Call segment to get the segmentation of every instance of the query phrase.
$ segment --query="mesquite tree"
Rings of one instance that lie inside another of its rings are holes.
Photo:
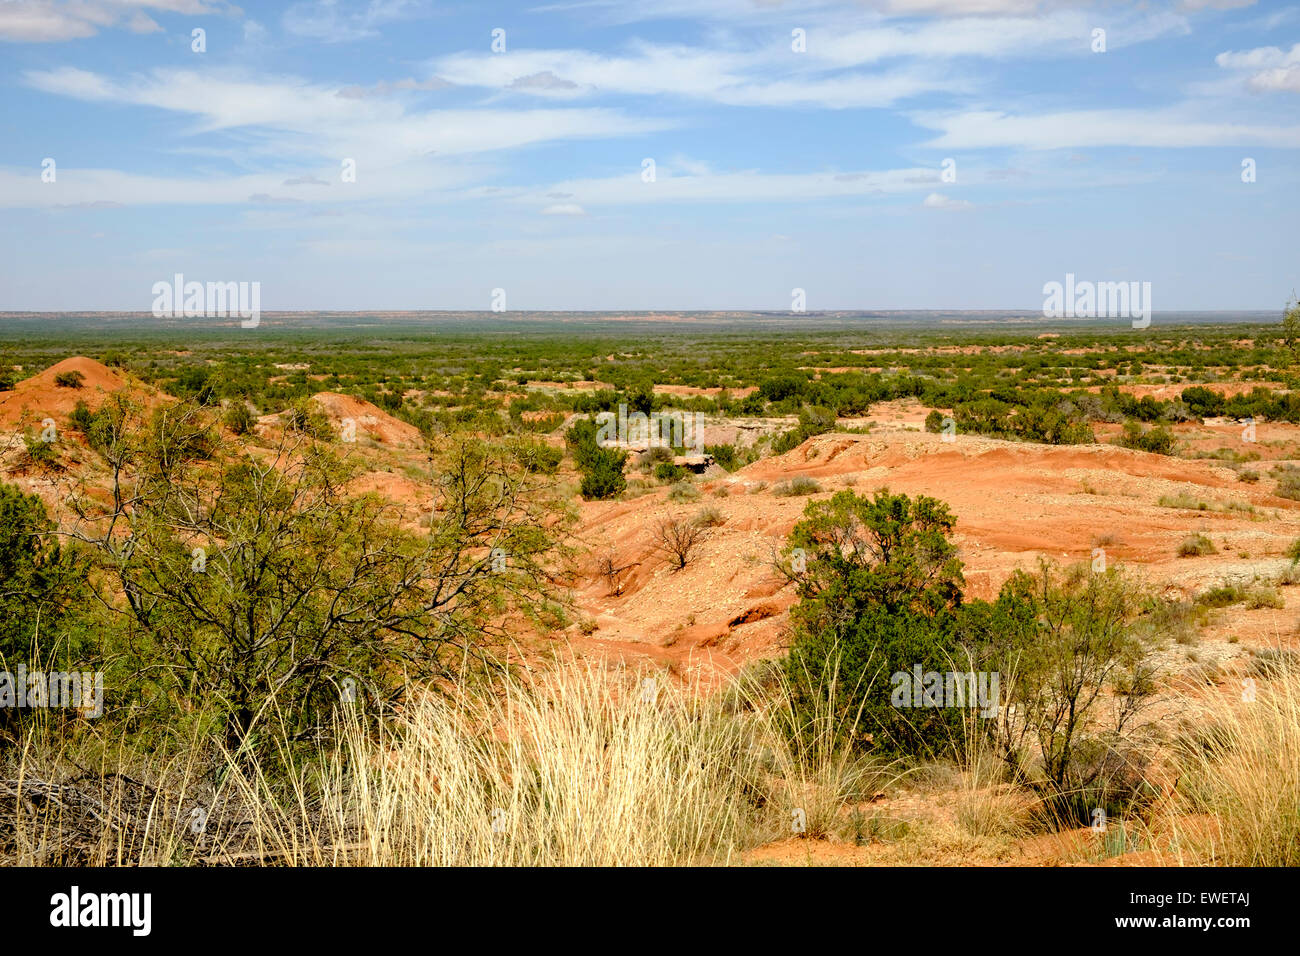
[[[99,412],[94,443],[108,462],[110,501],[88,488],[69,499],[76,517],[71,534],[96,548],[110,583],[104,602],[123,616],[140,690],[162,699],[216,708],[230,742],[243,742],[259,722],[272,715],[295,736],[311,735],[331,711],[344,688],[389,700],[398,698],[410,680],[449,677],[467,660],[487,661],[494,629],[512,613],[543,614],[552,607],[549,569],[562,519],[539,483],[508,451],[472,438],[450,439],[429,454],[437,475],[413,510],[354,489],[363,464],[329,440],[288,429],[274,441],[222,440],[210,409],[181,403],[146,414],[120,397]],[[420,524],[412,513],[422,505],[429,515]]]

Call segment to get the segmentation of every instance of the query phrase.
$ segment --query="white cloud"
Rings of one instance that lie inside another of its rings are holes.
[[[0,207],[46,208],[163,205],[242,205],[250,203],[276,205],[301,198],[303,204],[353,204],[371,201],[399,200],[419,194],[449,201],[466,197],[465,191],[481,174],[470,167],[408,164],[368,175],[366,166],[360,165],[356,183],[341,184],[338,167],[316,169],[298,179],[334,183],[336,189],[295,189],[293,198],[285,195],[287,185],[283,172],[267,172],[234,176],[161,177],[107,169],[79,168],[60,165],[57,183],[41,183],[39,170],[0,168]]]
[[[545,207],[541,210],[541,214],[545,215],[562,216],[585,216],[586,213],[582,206],[575,203],[561,203],[549,205]]]
[[[365,3],[340,2],[336,0],[309,0],[293,4],[285,12],[281,20],[285,30],[298,36],[329,43],[348,42],[377,36],[379,26],[420,15],[427,5],[414,0],[371,0]]]
[[[878,0],[874,5],[892,14],[904,16],[929,15],[962,15],[993,14],[997,15],[1034,12],[1041,4],[1038,0]]]
[[[0,4],[0,41],[23,42],[55,42],[94,36],[102,28],[121,25],[134,33],[153,33],[162,29],[142,8],[157,12],[202,15],[229,12],[232,8],[226,2],[199,0],[3,0]]]
[[[424,80],[408,78],[390,82],[382,81],[370,87],[350,86],[340,89],[336,95],[341,97],[358,99],[373,96],[384,96],[395,92],[418,91],[432,91],[450,88],[455,85],[437,76]]]
[[[1274,92],[1279,91],[1300,92],[1300,65],[1287,68],[1282,68],[1263,71],[1252,76],[1247,82],[1247,86],[1252,90],[1260,92]]]
[[[463,52],[433,59],[429,70],[459,85],[570,99],[597,95],[684,96],[730,105],[783,107],[809,105],[832,109],[884,107],[927,92],[968,93],[973,82],[954,73],[953,62],[971,58],[1013,58],[1090,55],[1089,42],[1096,19],[1078,11],[1060,10],[1040,17],[972,16],[891,25],[858,9],[835,19],[814,17],[808,21],[806,53],[792,53],[788,30],[772,32],[761,44],[744,46],[724,37],[710,47],[634,42],[623,53],[605,54],[576,49],[515,49],[503,54]],[[1115,14],[1109,21],[1113,48],[1189,31],[1186,18],[1166,12]]]
[[[579,50],[536,50],[494,55],[455,54],[435,61],[434,70],[459,85],[490,88],[533,95],[571,99],[579,96],[610,94],[657,96],[672,95],[706,99],[728,105],[767,106],[816,105],[827,108],[874,107],[891,105],[901,99],[934,90],[953,90],[962,86],[944,71],[913,66],[901,70],[827,76],[815,70],[781,75],[764,53],[743,54],[693,48],[638,45],[629,56],[606,56]]]
[[[535,91],[562,92],[577,90],[579,86],[575,82],[561,78],[551,71],[548,70],[526,76],[518,77],[510,83],[509,88],[517,90],[523,89]]]
[[[516,190],[508,198],[549,208],[554,197],[564,197],[572,201],[561,205],[585,208],[596,205],[766,201],[771,202],[798,202],[821,199],[829,200],[884,196],[917,191],[938,181],[938,171],[922,168],[911,168],[891,170],[802,173],[765,173],[756,170],[716,173],[685,159],[657,165],[655,182],[647,183],[640,178],[640,166],[621,176],[566,181],[532,189]]]
[[[1038,17],[967,17],[923,21],[905,26],[875,24],[863,29],[835,30],[829,26],[808,36],[809,56],[843,66],[855,66],[901,56],[946,59],[963,57],[1006,58],[1090,54],[1091,30],[1098,25],[1096,16],[1079,11],[1062,10]],[[1169,35],[1182,35],[1191,31],[1186,18],[1166,12],[1144,14],[1116,14],[1106,17],[1111,45],[1115,49]]]
[[[1257,0],[1181,0],[1181,6],[1192,11],[1204,9],[1235,9],[1254,5]]]
[[[1284,147],[1300,147],[1300,125],[1272,126],[1207,119],[1199,108],[1151,110],[1085,110],[1016,116],[995,110],[945,114],[919,113],[912,118],[921,126],[942,131],[940,136],[924,145],[934,148],[968,149],[1006,147],[1037,150],[1115,146],[1178,147],[1257,145]]]
[[[222,204],[269,203],[285,197],[284,186],[326,183],[337,188],[314,190],[293,189],[293,195],[317,204],[423,197],[444,201],[473,198],[472,186],[493,172],[478,155],[548,142],[615,137],[667,129],[666,121],[630,117],[613,108],[412,110],[392,99],[340,95],[339,88],[290,77],[259,77],[233,73],[162,69],[118,80],[73,67],[24,73],[25,82],[34,89],[96,103],[108,102],[155,108],[193,117],[190,129],[177,128],[173,151],[184,152],[187,134],[229,132],[236,149],[222,152],[222,143],[206,136],[203,149],[247,166],[260,160],[268,169],[261,173],[228,176],[158,177],[115,171],[60,167],[58,183],[43,184],[26,169],[0,174],[0,206],[51,206],[104,200],[130,204]],[[344,160],[356,161],[356,183],[342,184],[340,173]]]
[[[924,198],[922,205],[927,209],[954,210],[970,208],[973,204],[969,201],[952,198],[940,193],[932,192]]]
[[[1300,64],[1300,42],[1288,52],[1274,46],[1257,48],[1240,52],[1228,51],[1217,55],[1215,61],[1218,66],[1228,69],[1256,69],[1291,66]]]
[[[202,73],[188,70],[160,69],[119,82],[76,68],[66,67],[55,70],[26,72],[27,85],[47,92],[92,101],[107,101],[154,107],[196,117],[196,132],[243,129],[266,139],[268,151],[284,154],[356,159],[373,170],[432,155],[447,156],[513,148],[542,142],[589,138],[606,138],[666,129],[667,121],[630,117],[618,110],[602,108],[558,109],[476,109],[410,111],[391,99],[347,95],[338,87],[311,83],[295,77],[257,77],[234,73]]]
[[[142,12],[135,12],[127,23],[127,29],[131,32],[138,34],[146,34],[150,33],[161,32],[163,28],[149,16]]]
[[[1262,47],[1240,52],[1227,51],[1215,57],[1216,64],[1222,68],[1238,72],[1253,71],[1244,81],[1245,87],[1254,92],[1276,92],[1281,91],[1300,92],[1300,43],[1296,43],[1288,52],[1276,47]]]

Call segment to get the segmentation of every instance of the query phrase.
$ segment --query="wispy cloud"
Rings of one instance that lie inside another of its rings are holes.
[[[103,28],[124,28],[135,33],[153,33],[163,29],[148,13],[174,13],[194,16],[234,12],[232,6],[221,0],[94,0],[4,0],[0,5],[0,41],[36,43],[48,43],[93,37]]]
[[[667,128],[667,121],[630,116],[619,110],[606,108],[410,110],[391,99],[342,95],[339,87],[313,83],[297,78],[160,69],[119,82],[78,68],[26,72],[25,81],[33,89],[83,100],[149,106],[194,117],[193,133],[242,129],[262,132],[279,154],[365,159],[367,166],[385,168],[435,153],[443,157],[514,148],[543,142],[641,133]]]
[[[1219,54],[1214,61],[1219,66],[1244,76],[1244,83],[1247,89],[1256,92],[1300,92],[1300,43],[1296,43],[1288,52],[1272,45],[1239,52],[1230,51]]]
[[[1124,109],[1081,110],[1019,115],[990,110],[953,113],[916,113],[913,118],[921,126],[942,132],[925,145],[941,149],[1021,148],[1035,150],[1093,147],[1134,146],[1169,148],[1252,145],[1288,148],[1300,146],[1300,124],[1278,125],[1235,122],[1229,119],[1209,119],[1198,106],[1146,110]]]
[[[283,14],[282,23],[287,32],[301,37],[327,43],[340,43],[356,41],[376,36],[384,25],[419,16],[428,11],[428,4],[417,0],[369,0],[363,4],[337,0],[308,0],[291,5]]]

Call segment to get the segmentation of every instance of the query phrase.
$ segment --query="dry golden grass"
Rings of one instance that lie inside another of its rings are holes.
[[[119,744],[92,753],[84,740],[63,739],[57,721],[37,718],[0,766],[0,861],[25,865],[654,865],[796,862],[803,856],[754,857],[758,847],[808,846],[808,862],[840,862],[813,854],[817,846],[871,864],[938,865],[963,862],[1098,862],[1132,848],[1156,850],[1162,863],[1215,862],[1232,865],[1300,864],[1300,671],[1278,668],[1258,678],[1255,702],[1213,699],[1206,731],[1179,753],[1177,800],[1153,834],[1126,820],[1134,848],[1091,839],[1068,853],[1043,829],[1041,808],[1031,794],[1008,783],[994,754],[971,747],[964,764],[936,777],[935,814],[874,802],[899,783],[900,768],[846,752],[838,742],[854,736],[829,701],[803,717],[802,732],[794,735],[790,692],[777,668],[714,695],[675,685],[658,676],[569,662],[558,663],[533,680],[505,679],[493,689],[414,694],[402,712],[378,717],[352,705],[340,709],[333,732],[313,753],[232,754],[206,738],[177,743],[175,757],[140,757]]]
[[[1300,866],[1300,670],[1288,665],[1253,681],[1244,694],[1212,698],[1207,705],[1204,729],[1181,749],[1180,759],[1184,812],[1210,815],[1214,824],[1181,833],[1181,841],[1220,865],[1263,866]]]
[[[796,743],[788,733],[792,709],[783,685],[736,697],[674,687],[661,678],[569,662],[530,681],[505,680],[491,693],[463,688],[452,694],[416,693],[401,713],[378,719],[351,705],[339,711],[330,743],[305,761],[282,747],[278,760],[229,753],[211,742],[193,741],[181,759],[133,762],[124,752],[103,759],[91,774],[70,785],[69,767],[85,760],[62,746],[51,726],[33,727],[17,759],[13,833],[0,835],[25,865],[236,864],[317,865],[674,865],[734,862],[740,850],[790,832],[792,819],[806,819],[809,837],[828,832],[844,808],[883,780],[875,766],[837,750],[829,705],[817,730]],[[217,754],[217,771],[199,773],[200,754]]]

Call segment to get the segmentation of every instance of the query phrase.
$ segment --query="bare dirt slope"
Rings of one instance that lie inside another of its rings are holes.
[[[417,428],[395,417],[369,402],[354,396],[331,392],[320,392],[311,396],[309,403],[317,411],[324,415],[335,432],[349,441],[363,442],[367,440],[391,449],[418,449],[421,445],[421,434]],[[272,433],[283,426],[284,413],[263,416],[258,422]]]
[[[81,356],[76,356],[59,362],[36,375],[16,383],[12,390],[0,393],[0,428],[11,429],[37,423],[47,418],[54,418],[60,425],[79,400],[93,410],[99,407],[109,394],[129,387],[126,378],[116,371],[94,360]],[[70,371],[82,374],[81,387],[63,387],[56,384],[55,378]]]
[[[879,488],[940,498],[952,507],[970,596],[991,598],[1015,567],[1031,568],[1042,556],[1063,563],[1094,559],[1099,547],[1109,562],[1121,561],[1135,568],[1153,585],[1189,595],[1218,582],[1281,570],[1285,547],[1300,535],[1300,504],[1274,496],[1272,480],[1241,484],[1232,470],[1211,461],[1190,461],[1103,445],[1049,446],[959,435],[952,443],[928,433],[893,431],[875,435],[828,434],[814,438],[783,456],[761,460],[725,478],[702,484],[702,498],[690,503],[668,501],[666,488],[630,501],[583,504],[580,535],[589,548],[579,602],[597,628],[576,642],[595,651],[603,646],[621,655],[634,648],[650,659],[687,668],[731,668],[746,660],[780,651],[793,592],[771,563],[810,498],[777,496],[780,484],[800,475],[815,478],[823,489],[816,499],[847,488],[866,494]],[[708,506],[722,517],[695,561],[677,572],[655,548],[655,527],[662,518],[690,518]],[[613,595],[596,562],[609,553],[618,565],[631,565],[622,595]],[[1196,530],[1209,536],[1219,553],[1186,559],[1176,556],[1179,543]],[[1168,506],[1177,501],[1204,503],[1207,510]]]
[[[324,413],[334,427],[341,432],[349,420],[355,424],[357,438],[364,436],[390,447],[418,447],[421,440],[419,430],[413,426],[396,418],[367,401],[352,396],[331,392],[321,392],[312,396],[311,402]]]

